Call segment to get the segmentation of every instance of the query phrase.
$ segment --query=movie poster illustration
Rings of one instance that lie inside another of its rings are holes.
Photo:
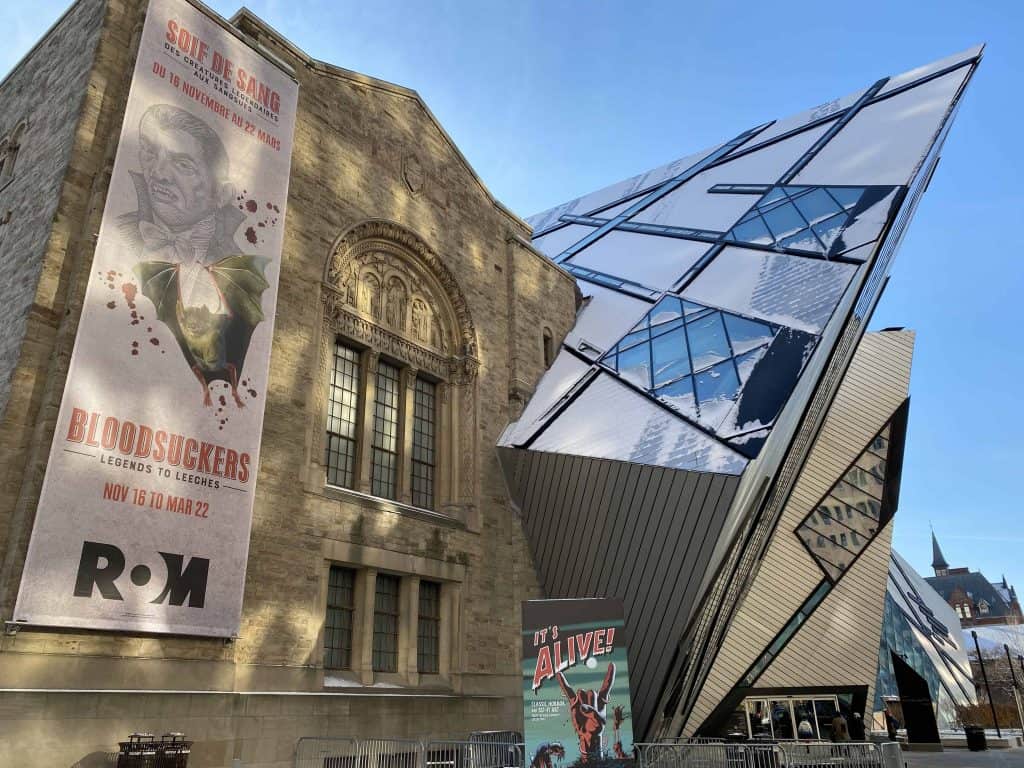
[[[633,745],[627,652],[628,639],[624,624],[622,602],[614,599],[579,599],[575,600],[537,600],[523,603],[523,680],[525,756],[530,768],[549,768],[613,760],[633,760]]]
[[[25,624],[216,636],[235,636],[239,627],[276,304],[298,84],[278,66],[185,0],[151,0],[146,16],[74,348],[13,619]]]

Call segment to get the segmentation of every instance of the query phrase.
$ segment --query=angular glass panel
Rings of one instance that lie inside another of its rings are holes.
[[[697,418],[697,411],[692,377],[687,376],[656,390],[654,395],[676,410],[692,418]]]
[[[847,213],[843,212],[833,217],[818,223],[813,226],[813,231],[821,240],[826,249],[829,249],[838,237],[839,237],[846,222],[849,217]]]
[[[870,451],[881,458],[887,458],[890,427],[887,425],[874,439],[869,447]]]
[[[780,240],[790,236],[802,229],[806,228],[807,224],[792,204],[786,204],[764,213],[764,218],[775,239]]]
[[[601,373],[532,444],[532,449],[684,469],[739,475],[747,465],[746,459],[723,443],[709,436],[680,416],[625,385],[609,374]]]
[[[707,312],[708,308],[702,305],[686,301],[683,301],[684,312],[688,319],[697,314]]]
[[[726,361],[696,375],[696,385],[699,401],[702,407],[708,402],[718,399],[733,399],[738,391],[740,384],[732,361]]]
[[[837,563],[854,557],[865,547],[867,542],[862,536],[858,536],[859,544],[855,546],[851,542],[850,534],[853,530],[845,525],[845,518],[842,522],[828,525],[821,522],[813,523],[809,517],[801,525],[801,529],[812,531],[824,539],[823,544],[816,539],[813,549],[829,560]]]
[[[618,371],[623,378],[646,390],[651,388],[650,375],[650,344],[643,344],[622,352],[618,356]]]
[[[772,244],[773,238],[771,234],[767,229],[759,217],[739,224],[731,230],[728,236],[728,238],[741,242],[747,242],[768,245]]]
[[[581,225],[570,224],[533,240],[532,245],[551,259],[554,259],[567,249],[594,231],[593,227]]]
[[[829,217],[842,212],[843,209],[839,207],[830,195],[822,189],[815,189],[796,199],[795,204],[802,215],[812,225]]]
[[[906,184],[933,142],[956,94],[970,68],[965,67],[901,93],[866,106],[826,145],[796,177],[797,183],[827,185]]]
[[[831,495],[856,511],[876,521],[880,519],[881,501],[855,486],[843,480],[838,483],[832,490]]]
[[[845,210],[854,207],[860,199],[864,191],[864,187],[828,187],[827,191]]]
[[[786,193],[782,187],[775,187],[767,193],[764,196],[759,202],[760,207],[776,201],[785,199]]]
[[[690,373],[690,365],[687,351],[686,336],[682,327],[657,338],[651,343],[654,373],[653,378],[653,386],[658,387],[682,376]]]
[[[664,323],[683,316],[680,300],[674,296],[666,296],[661,299],[650,313],[650,322],[654,324]]]
[[[767,346],[762,346],[735,358],[737,369],[741,384],[747,381],[757,363],[764,355],[768,348]]]
[[[857,268],[853,265],[727,246],[697,277],[685,290],[684,299],[816,334],[821,332]]]
[[[649,340],[650,332],[646,329],[645,329],[628,334],[617,346],[619,350],[624,350],[638,344]]]
[[[820,567],[831,580],[835,581],[837,566],[841,572],[853,559],[840,553],[847,552],[855,556],[871,543],[887,520],[882,518],[882,505],[887,467],[886,460],[874,454],[870,449],[879,442],[874,439],[861,452],[840,480],[836,482],[814,510],[805,517],[795,532],[808,547]],[[887,424],[879,436],[890,434],[891,426]]]
[[[825,250],[821,242],[813,233],[810,229],[805,229],[788,238],[784,239],[778,243],[781,247],[817,253],[821,253]]]
[[[765,246],[770,246],[773,241],[771,234],[765,225],[760,216],[748,221],[735,225],[729,233],[727,237],[741,243],[754,243]]]
[[[769,325],[727,313],[723,313],[724,320],[733,354],[738,355],[768,343],[774,336],[775,330]]]
[[[883,497],[884,485],[884,461],[876,458],[872,458],[868,453],[859,458],[856,464],[848,474],[856,472],[858,481],[856,485],[862,490],[879,499]]]
[[[721,313],[716,313],[688,323],[687,330],[692,362],[695,371],[699,371],[713,364],[731,356],[722,321]]]
[[[648,286],[668,288],[685,273],[708,249],[708,244],[672,237],[613,230],[574,255],[568,263],[619,277]]]
[[[652,325],[651,332],[651,337],[657,337],[683,326],[684,322],[682,317],[657,325]]]

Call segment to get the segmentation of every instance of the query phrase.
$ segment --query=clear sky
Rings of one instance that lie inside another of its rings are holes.
[[[912,383],[912,405],[900,507],[895,526],[896,547],[921,573],[930,575],[929,523],[933,524],[951,565],[983,570],[993,581],[1003,573],[1024,590],[1024,530],[1019,477],[1024,459],[1017,408],[1024,408],[1024,335],[1013,326],[1024,289],[1024,176],[1021,97],[1024,78],[1024,3],[1017,1],[956,2],[635,2],[524,0],[514,2],[251,0],[251,9],[316,58],[417,89],[496,197],[523,217],[718,142],[766,120],[786,116],[980,42],[988,43],[985,58],[968,92],[933,181],[909,231],[872,327],[905,326],[918,331]],[[0,22],[9,43],[0,50],[0,72],[6,72],[63,11],[67,0],[0,3]],[[238,7],[236,0],[212,0],[213,8],[229,17]]]

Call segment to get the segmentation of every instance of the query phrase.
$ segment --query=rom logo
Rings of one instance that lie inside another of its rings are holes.
[[[144,564],[138,564],[131,568],[127,578],[118,583],[127,568],[124,553],[116,546],[100,542],[84,541],[74,591],[76,597],[92,598],[95,589],[104,600],[123,600],[122,589],[143,588],[154,578],[150,567]],[[192,556],[185,564],[185,556],[181,554],[159,552],[166,568],[166,578],[159,595],[150,603],[183,606],[187,600],[188,607],[204,607],[210,559]]]

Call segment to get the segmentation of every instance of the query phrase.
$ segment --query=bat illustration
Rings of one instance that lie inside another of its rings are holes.
[[[186,361],[203,388],[203,405],[211,406],[209,386],[215,379],[228,382],[237,407],[245,407],[236,390],[252,334],[256,326],[265,319],[261,305],[262,294],[269,286],[264,274],[268,258],[237,254],[225,257],[210,265],[198,268],[208,272],[225,312],[214,313],[204,304],[189,307],[182,298],[182,265],[164,261],[140,261],[132,269],[139,280],[141,293],[153,303],[158,317],[173,333]]]

